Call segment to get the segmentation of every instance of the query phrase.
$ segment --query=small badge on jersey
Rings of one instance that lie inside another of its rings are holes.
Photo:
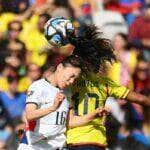
[[[34,91],[28,91],[27,93],[27,97],[31,97],[29,96],[33,95]]]

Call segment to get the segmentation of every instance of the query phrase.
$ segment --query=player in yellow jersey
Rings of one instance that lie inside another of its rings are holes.
[[[81,57],[87,62],[87,67],[89,67],[92,72],[87,75],[82,75],[80,78],[73,87],[73,99],[75,99],[74,104],[74,108],[73,106],[72,112],[78,116],[81,115],[87,114],[94,111],[95,109],[100,107],[103,108],[105,104],[107,97],[111,96],[117,98],[123,98],[131,102],[135,102],[141,104],[150,106],[150,102],[149,98],[142,95],[129,90],[125,87],[116,84],[109,79],[104,77],[99,77],[95,74],[98,73],[100,67],[107,61],[111,62],[115,57],[113,53],[113,49],[111,46],[110,42],[106,39],[100,37],[100,34],[95,26],[86,26],[81,37],[69,37],[69,42],[75,47],[73,53]],[[67,134],[67,138],[68,148],[71,150],[104,150],[107,144],[106,141],[106,130],[103,123],[103,119],[104,118],[100,117],[83,126],[77,127],[72,127],[68,129]],[[56,52],[59,53],[59,51]]]
[[[104,77],[99,77],[95,74],[98,72],[98,66],[101,67],[105,62],[99,60],[103,60],[109,61],[114,58],[111,50],[111,46],[107,42],[109,41],[103,39],[98,36],[99,34],[95,27],[86,27],[84,35],[85,40],[87,37],[86,43],[83,42],[84,46],[81,46],[76,44],[74,52],[83,57],[87,57],[93,54],[94,58],[89,60],[89,62],[93,61],[92,66],[90,67],[94,67],[92,73],[90,73],[86,76],[82,76],[73,88],[73,92],[74,106],[74,114],[81,116],[93,112],[95,109],[100,107],[103,108],[105,104],[107,97],[111,97],[125,99],[130,102],[134,102],[146,105],[150,105],[150,100],[146,97],[135,92],[131,91],[125,87],[117,84],[112,81],[108,78]],[[68,148],[71,150],[103,150],[107,147],[106,138],[106,130],[104,125],[104,121],[103,117],[95,119],[89,123],[83,126],[77,127],[68,128],[67,134],[67,138]],[[93,60],[95,59],[95,63]]]
[[[87,57],[93,55],[94,58],[88,61],[94,66],[87,66],[90,67],[94,67],[92,73],[90,73],[86,76],[82,76],[73,88],[73,92],[74,106],[74,114],[81,116],[93,112],[95,109],[100,107],[103,108],[105,104],[107,97],[111,97],[125,99],[130,102],[134,102],[145,105],[150,105],[150,100],[149,98],[129,90],[125,87],[117,84],[112,81],[108,78],[104,77],[99,77],[95,74],[98,72],[98,67],[101,67],[106,61],[110,61],[114,58],[111,50],[111,46],[109,45],[107,40],[100,38],[96,28],[91,26],[86,28],[84,35],[85,40],[86,38],[86,43],[82,42],[82,46],[75,44],[75,48],[74,52],[81,56],[85,59],[88,59]],[[67,140],[68,146],[70,150],[103,150],[107,147],[106,138],[106,130],[104,125],[104,121],[103,117],[95,119],[89,123],[83,126],[77,127],[68,128],[67,135]]]
[[[125,87],[121,86],[118,85],[109,79],[104,77],[98,77],[92,73],[87,76],[89,77],[83,77],[78,82],[74,88],[73,86],[73,98],[75,101],[74,106],[74,110],[75,114],[80,116],[93,112],[95,109],[100,107],[103,108],[105,104],[107,97],[124,98],[126,98],[130,91]],[[69,149],[88,149],[92,148],[97,149],[103,149],[107,146],[106,139],[106,130],[104,126],[104,118],[100,118],[95,119],[89,123],[81,127],[69,128],[67,132],[67,142],[69,146]]]

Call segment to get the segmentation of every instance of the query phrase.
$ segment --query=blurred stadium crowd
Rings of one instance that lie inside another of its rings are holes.
[[[82,27],[86,24],[95,24],[99,27],[101,32],[103,32],[103,36],[111,40],[115,50],[117,60],[113,65],[107,64],[105,69],[104,67],[99,74],[106,75],[116,82],[145,95],[149,96],[150,84],[150,80],[149,76],[150,72],[149,64],[150,58],[150,0],[12,0],[0,0],[0,147],[2,147],[6,144],[15,149],[17,145],[17,141],[21,138],[24,127],[22,115],[25,107],[25,103],[26,91],[30,84],[41,77],[45,77],[53,70],[53,66],[57,64],[72,51],[72,46],[68,45],[61,48],[62,55],[57,55],[52,53],[50,45],[47,42],[44,36],[44,25],[50,17],[62,16],[71,19],[75,27],[78,31],[78,34],[82,34]],[[149,146],[150,148],[150,108],[144,108],[139,105],[126,103],[122,100],[117,101],[111,98],[109,98],[105,104],[110,108],[111,114],[107,117],[106,121],[108,144],[109,149],[121,148],[124,150],[145,150]],[[51,68],[46,67],[49,63],[53,64]],[[14,137],[14,140],[9,140]]]

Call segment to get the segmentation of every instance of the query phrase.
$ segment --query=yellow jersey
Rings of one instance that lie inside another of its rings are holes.
[[[106,77],[98,77],[97,75],[91,74],[86,77],[81,77],[80,79],[73,88],[73,97],[74,109],[75,115],[79,115],[82,116],[94,111],[96,108],[100,107],[104,107],[107,97],[122,98],[126,98],[126,97],[129,92],[129,91],[126,87],[118,85]],[[104,124],[104,118],[97,118],[85,125],[80,127],[71,128],[67,130],[67,143],[70,144],[95,144],[105,146],[107,145],[106,140],[106,130]]]
[[[6,32],[7,31],[7,27],[10,22],[13,21],[16,15],[14,13],[6,12],[8,13],[4,13],[0,14],[0,32]]]
[[[39,17],[38,15],[34,15],[29,19],[31,20],[25,21],[23,23],[23,30],[20,35],[19,38],[20,40],[24,42],[28,51],[30,55],[28,56],[28,60],[30,63],[34,63],[41,67],[42,66],[45,64],[47,57],[47,53],[41,53],[40,55],[40,53],[42,50],[47,48],[49,44],[48,43],[43,33],[38,30],[37,25]]]
[[[26,76],[24,77],[19,80],[18,89],[19,92],[26,92],[29,87],[30,86],[32,82],[30,78]]]
[[[8,91],[8,87],[9,85],[6,77],[0,77],[0,91]]]

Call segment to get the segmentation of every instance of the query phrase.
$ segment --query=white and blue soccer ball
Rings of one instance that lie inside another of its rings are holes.
[[[68,36],[72,34],[73,32],[74,34],[74,29],[73,25],[69,19],[66,19],[62,17],[59,17],[55,18],[51,18],[50,21],[49,19],[45,25],[45,36],[49,43],[53,46],[60,47],[65,45],[69,43]]]

